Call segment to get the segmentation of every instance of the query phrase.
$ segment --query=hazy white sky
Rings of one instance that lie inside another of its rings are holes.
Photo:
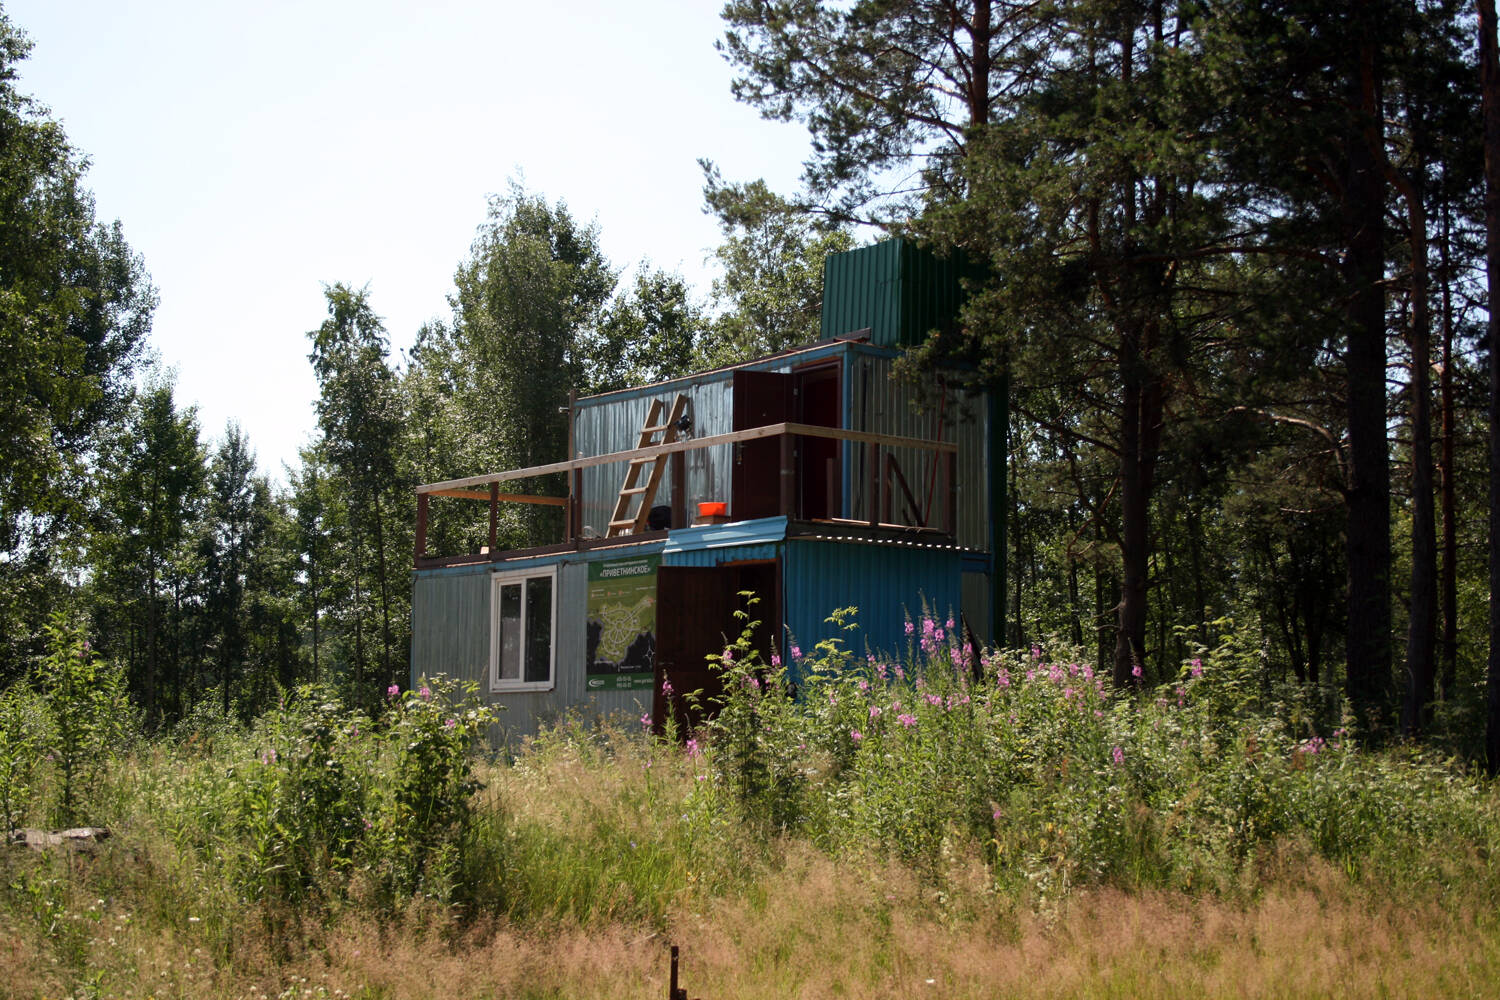
[[[401,2],[329,0],[232,5],[196,0],[9,0],[3,9],[34,42],[32,57],[20,67],[20,88],[48,105],[92,165],[87,177],[101,220],[120,219],[160,292],[152,341],[163,362],[176,370],[179,404],[196,404],[205,437],[219,438],[228,419],[241,422],[264,470],[277,477],[312,433],[315,390],[305,334],[325,317],[324,282],[368,283],[394,348],[407,347],[422,321],[449,313],[445,297],[492,194],[520,175],[531,190],[566,202],[577,218],[599,222],[604,249],[618,268],[641,263],[679,270],[705,294],[712,274],[705,260],[719,239],[715,221],[703,214],[698,156],[716,160],[730,180],[763,177],[777,190],[793,189],[807,142],[799,126],[764,122],[729,96],[730,70],[712,47],[721,30],[714,0],[581,0],[553,5],[513,0]]]

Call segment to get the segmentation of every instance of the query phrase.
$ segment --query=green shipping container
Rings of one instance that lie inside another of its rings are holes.
[[[949,332],[955,329],[963,295],[960,280],[963,265],[956,258],[942,259],[904,239],[893,239],[832,256],[825,259],[821,336],[826,340],[868,329],[870,342],[884,347],[909,347],[922,343],[931,331]]]

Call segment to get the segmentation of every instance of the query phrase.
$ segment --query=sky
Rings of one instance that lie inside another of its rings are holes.
[[[764,121],[730,95],[731,70],[713,47],[722,30],[714,0],[581,0],[555,5],[513,0],[404,2],[321,0],[240,5],[160,0],[9,0],[4,12],[35,44],[20,69],[19,89],[46,104],[91,165],[86,178],[101,221],[120,220],[160,294],[150,342],[161,364],[174,371],[179,406],[195,405],[205,441],[221,440],[227,421],[238,421],[256,450],[260,469],[278,479],[314,433],[316,392],[305,335],[327,316],[322,285],[339,281],[368,288],[395,352],[410,345],[421,323],[450,314],[446,297],[492,196],[516,181],[598,224],[603,251],[622,273],[644,264],[681,272],[705,297],[714,273],[709,258],[720,237],[715,219],[703,213],[699,157],[716,161],[727,180],[765,178],[774,190],[793,191],[808,144],[798,125]]]

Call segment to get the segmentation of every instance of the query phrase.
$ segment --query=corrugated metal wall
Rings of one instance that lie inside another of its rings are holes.
[[[502,709],[489,737],[496,747],[514,747],[541,727],[572,712],[589,719],[619,716],[631,720],[650,710],[651,691],[588,691],[586,687],[586,616],[589,561],[659,552],[661,542],[649,545],[604,549],[562,557],[416,572],[413,587],[411,681],[441,673],[478,684],[481,697]],[[488,682],[490,646],[490,581],[493,572],[536,568],[551,564],[559,564],[558,622],[554,682],[552,691],[490,693]]]
[[[587,456],[635,449],[652,401],[660,398],[669,408],[678,393],[687,394],[694,437],[729,433],[733,428],[732,390],[734,370],[724,370],[655,386],[580,400],[575,409],[575,450]],[[732,445],[691,451],[686,459],[688,509],[692,512],[701,501],[729,501],[732,482]],[[623,462],[583,470],[583,520],[585,537],[604,537],[628,466]],[[849,345],[840,343],[816,347],[742,367],[750,370],[787,372],[797,365],[847,352]],[[673,492],[670,461],[656,495],[657,503],[668,503]]]
[[[847,373],[851,429],[934,440],[940,424],[936,393],[927,402],[928,410],[917,409],[922,400],[920,388],[903,379],[892,378],[896,358],[881,352],[861,350],[854,353]],[[983,393],[952,390],[941,415],[942,439],[959,444],[957,477],[959,482],[957,540],[961,545],[984,552],[990,549],[986,436],[989,411]],[[933,454],[915,449],[895,449],[897,461],[919,503],[925,506],[931,494],[934,505],[941,505],[945,486],[944,471],[939,467],[935,487],[932,482]],[[847,495],[853,500],[851,518],[868,519],[867,488],[863,449],[854,449],[850,458]]]
[[[905,621],[919,619],[925,606],[941,617],[957,613],[961,600],[961,556],[958,552],[897,545],[840,542],[793,538],[786,542],[784,569],[784,617],[788,630],[807,655],[819,640],[839,635],[858,656],[868,649],[887,652],[905,651]],[[825,621],[834,609],[856,606],[859,631],[842,633]]]
[[[953,259],[940,259],[906,241],[895,238],[826,258],[824,269],[824,291],[821,336],[828,339],[869,328],[871,342],[886,347],[910,346],[923,341],[930,330],[952,330],[961,304],[960,266]]]
[[[635,449],[652,401],[660,398],[669,409],[678,392],[688,395],[694,437],[702,437],[729,432],[732,428],[731,390],[732,372],[722,372],[702,379],[664,384],[648,394],[619,394],[580,404],[576,407],[575,448],[581,455],[590,456]],[[583,520],[585,537],[604,537],[628,466],[622,462],[583,470]],[[730,445],[693,451],[686,456],[689,511],[700,501],[729,499],[732,454]],[[657,503],[668,503],[672,495],[672,474],[670,461],[656,495]]]

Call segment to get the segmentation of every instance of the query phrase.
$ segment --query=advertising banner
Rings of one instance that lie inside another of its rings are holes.
[[[660,555],[590,562],[586,620],[587,636],[587,689],[591,691],[608,690],[650,690],[653,684],[656,641],[656,584]]]

